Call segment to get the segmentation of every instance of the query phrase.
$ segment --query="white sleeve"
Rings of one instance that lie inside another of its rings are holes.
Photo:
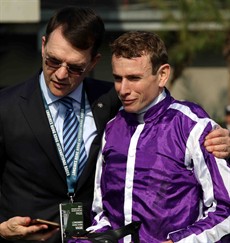
[[[87,231],[96,231],[105,227],[107,229],[111,227],[111,225],[108,219],[104,214],[103,209],[102,195],[101,188],[101,178],[104,160],[103,157],[102,152],[105,145],[105,132],[102,139],[102,146],[98,156],[96,167],[95,177],[94,196],[92,207],[92,212],[97,215],[94,217],[93,224],[91,227],[87,228]]]

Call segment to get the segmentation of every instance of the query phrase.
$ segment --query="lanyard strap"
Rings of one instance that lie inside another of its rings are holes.
[[[78,168],[78,164],[80,156],[80,149],[83,138],[83,130],[85,115],[85,94],[83,90],[82,88],[81,106],[80,109],[80,114],[79,127],[78,132],[77,141],[74,159],[72,171],[69,170],[65,157],[62,146],[61,145],[60,140],[55,127],[52,116],[46,101],[44,97],[43,98],[44,103],[47,116],[48,120],[55,142],[58,152],[59,156],[61,160],[66,174],[68,189],[68,194],[71,198],[72,196],[70,195],[74,195],[74,190],[78,176],[77,178]]]

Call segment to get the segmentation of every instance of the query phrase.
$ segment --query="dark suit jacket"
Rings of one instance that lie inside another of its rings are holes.
[[[13,216],[29,216],[33,218],[41,218],[53,221],[59,222],[59,203],[68,202],[66,176],[58,154],[44,108],[39,82],[39,73],[36,76],[24,83],[2,90],[0,97],[0,171],[1,175],[0,214],[0,220],[4,221]],[[84,79],[84,85],[91,107],[95,121],[98,133],[91,146],[89,157],[84,170],[76,186],[75,195],[75,201],[83,202],[85,215],[84,214],[85,227],[90,226],[90,212],[93,195],[94,174],[97,157],[100,147],[102,134],[106,124],[118,111],[120,104],[114,89],[112,83],[108,82],[90,79]],[[47,242],[61,242],[59,233]]]

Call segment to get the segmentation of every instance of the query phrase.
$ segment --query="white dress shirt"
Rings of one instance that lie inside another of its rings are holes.
[[[40,86],[45,100],[49,108],[57,132],[59,137],[60,142],[63,148],[63,125],[66,109],[64,105],[58,102],[57,101],[61,98],[52,94],[47,86],[45,82],[43,71],[40,76]],[[94,138],[97,134],[96,126],[94,120],[93,116],[88,99],[86,93],[85,94],[85,117],[83,129],[83,138],[87,155],[88,157],[91,144]],[[71,97],[74,101],[73,102],[74,111],[79,121],[80,115],[80,109],[83,83],[82,83],[78,86],[79,87],[67,96]]]

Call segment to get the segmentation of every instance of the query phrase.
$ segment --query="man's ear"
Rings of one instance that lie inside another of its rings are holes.
[[[170,76],[170,65],[168,64],[163,64],[158,71],[159,79],[159,87],[165,87],[166,84]]]
[[[90,71],[93,70],[96,65],[100,60],[101,58],[101,54],[99,53],[93,58],[91,66]]]
[[[46,37],[44,36],[42,36],[42,44],[41,48],[42,52],[42,57],[44,57],[45,47],[46,41]]]

